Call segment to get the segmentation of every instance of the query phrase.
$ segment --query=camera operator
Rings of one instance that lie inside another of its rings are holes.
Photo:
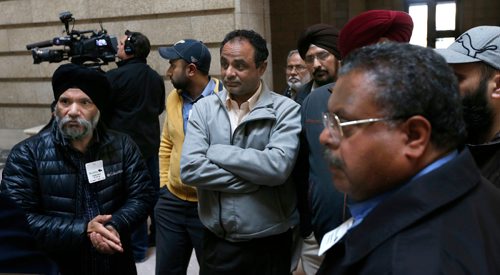
[[[147,64],[147,57],[150,51],[150,43],[147,37],[141,33],[127,30],[120,39],[117,56],[121,61],[117,62],[118,68],[108,71],[107,76],[112,87],[112,92],[110,100],[111,104],[110,112],[105,119],[109,128],[126,133],[137,143],[147,164],[157,196],[159,188],[159,180],[158,153],[160,141],[160,131],[159,116],[165,109],[165,90],[163,78]],[[145,260],[148,247],[148,240],[147,223],[146,221],[132,234],[132,244],[134,251],[135,262],[141,262]],[[154,232],[154,223],[153,221],[151,231]],[[153,232],[150,239],[154,240]],[[149,216],[152,216],[152,208]]]

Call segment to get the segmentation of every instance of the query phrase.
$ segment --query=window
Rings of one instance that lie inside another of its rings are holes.
[[[441,48],[446,48],[454,41],[456,36],[457,6],[457,1],[443,0],[444,1],[436,0],[407,0],[407,10],[414,22],[414,29],[410,43],[422,46]]]

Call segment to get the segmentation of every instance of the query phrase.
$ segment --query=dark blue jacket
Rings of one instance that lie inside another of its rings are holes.
[[[389,195],[369,213],[359,225],[352,229],[336,244],[328,250],[318,274],[403,274],[407,275],[436,274],[470,274],[479,275],[500,274],[500,210],[498,206],[500,199],[500,191],[492,184],[482,177],[468,150],[463,150],[457,157],[444,165],[418,178]]]
[[[25,213],[9,198],[4,194],[0,192],[0,273],[47,274],[59,274],[56,265],[44,254],[40,251],[35,240],[31,234],[26,220]]]
[[[341,224],[346,217],[344,206],[344,195],[336,190],[332,181],[332,177],[327,165],[326,161],[323,156],[324,147],[319,142],[319,136],[323,129],[322,117],[322,113],[327,111],[327,105],[330,94],[328,88],[334,84],[328,84],[317,88],[313,91],[304,99],[301,109],[302,128],[301,139],[301,148],[294,173],[295,179],[299,181],[298,191],[300,195],[308,197],[299,199],[299,206],[305,199],[308,203],[310,213],[305,213],[304,209],[300,210],[301,218],[301,232],[302,236],[308,235],[312,229],[318,242],[322,239],[323,235],[327,232]],[[309,191],[305,194],[304,189]],[[309,220],[311,225],[308,226]]]

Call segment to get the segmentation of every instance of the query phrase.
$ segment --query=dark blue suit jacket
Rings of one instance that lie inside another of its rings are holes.
[[[18,273],[41,274],[58,274],[56,266],[49,258],[38,249],[36,242],[29,229],[24,212],[9,198],[4,194],[0,193],[0,273]]]
[[[477,275],[500,274],[500,209],[498,205],[500,201],[500,191],[491,183],[482,177],[469,151],[465,148],[458,156],[449,162],[403,186],[386,198],[370,212],[360,224],[348,232],[341,241],[328,250],[318,274],[403,274],[407,275],[434,274],[472,274]]]

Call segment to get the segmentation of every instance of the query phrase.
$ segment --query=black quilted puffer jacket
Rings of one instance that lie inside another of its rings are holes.
[[[88,220],[84,192],[84,188],[96,197],[99,214],[113,214],[111,223],[120,234],[124,247],[129,245],[130,231],[146,218],[148,212],[152,207],[154,195],[148,172],[137,146],[128,136],[109,130],[104,130],[101,124],[95,132],[96,138],[85,154],[72,149],[54,124],[51,128],[16,145],[11,151],[4,169],[0,189],[20,205],[27,213],[28,222],[35,237],[43,248],[58,264],[63,273],[81,274],[98,274],[89,269],[88,258],[95,254],[86,234]],[[109,257],[107,274],[135,274],[135,268],[130,247],[125,247],[125,253],[119,253]],[[89,184],[84,164],[102,159],[106,179]]]

